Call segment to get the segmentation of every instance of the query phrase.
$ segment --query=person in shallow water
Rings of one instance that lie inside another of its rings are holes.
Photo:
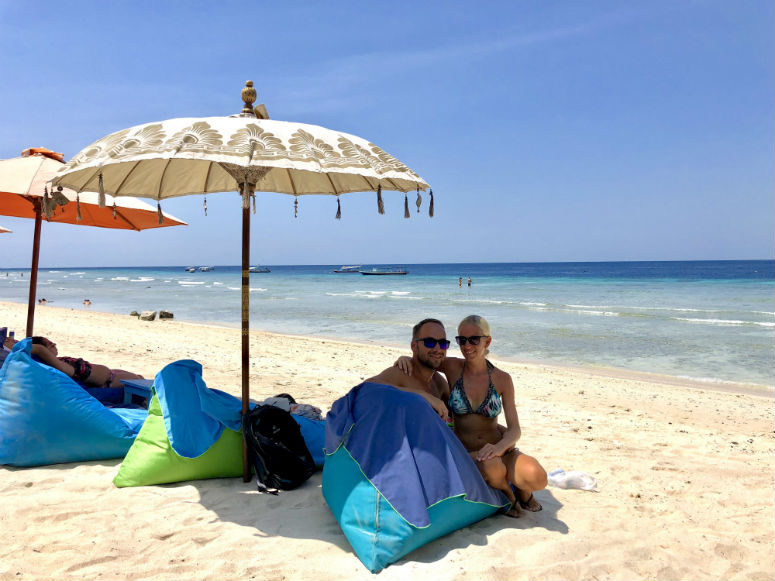
[[[535,512],[543,509],[533,495],[534,491],[544,489],[547,484],[547,473],[536,459],[521,452],[515,445],[522,433],[516,408],[513,382],[509,374],[495,367],[486,358],[491,340],[489,323],[482,317],[472,314],[461,321],[456,338],[464,358],[444,357],[437,369],[444,373],[451,387],[447,392],[447,404],[453,415],[455,432],[470,454],[488,484],[503,491],[512,503],[508,516],[519,517],[522,510]],[[403,356],[395,363],[405,373],[415,373],[414,359]],[[499,426],[497,418],[502,410],[505,416],[507,427]],[[510,485],[516,488],[516,494]]]

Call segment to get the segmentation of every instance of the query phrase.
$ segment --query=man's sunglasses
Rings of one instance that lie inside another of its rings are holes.
[[[426,348],[430,349],[434,348],[438,344],[441,350],[446,350],[449,346],[451,342],[445,339],[438,339],[430,337],[415,339],[415,341],[421,341]]]
[[[484,335],[479,336],[472,336],[468,337],[462,336],[456,336],[455,338],[458,345],[463,346],[468,342],[472,345],[475,346],[479,345],[482,338],[489,337]]]

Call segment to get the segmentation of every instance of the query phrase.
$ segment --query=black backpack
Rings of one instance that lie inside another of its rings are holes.
[[[317,468],[301,434],[300,428],[289,412],[271,405],[258,405],[243,417],[243,429],[248,451],[248,458],[256,473],[258,491],[277,494],[278,489],[290,490],[299,486],[311,476]]]

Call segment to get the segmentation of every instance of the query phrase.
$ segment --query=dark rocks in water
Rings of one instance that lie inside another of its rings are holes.
[[[174,318],[174,314],[170,311],[164,310],[160,310],[159,313],[159,319],[172,319]]]
[[[148,321],[152,321],[155,320],[156,316],[156,311],[144,311],[139,316],[140,320]]]

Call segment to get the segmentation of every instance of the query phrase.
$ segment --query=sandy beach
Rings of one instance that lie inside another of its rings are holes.
[[[516,520],[497,515],[424,546],[376,575],[385,579],[774,579],[775,573],[775,411],[771,388],[693,384],[673,378],[494,361],[514,378],[523,433],[519,448],[538,458],[546,469],[584,470],[598,479],[598,493],[550,488],[535,494],[545,509]],[[355,556],[322,497],[320,472],[296,491],[264,496],[240,479],[205,480],[161,486],[118,489],[111,484],[121,460],[22,468],[0,467],[0,579],[365,579],[373,577]],[[62,353],[152,376],[166,364],[186,357],[202,363],[207,384],[238,395],[240,388],[240,330],[170,321],[143,322],[133,317],[40,305],[35,312],[35,332],[55,339]],[[259,400],[282,391],[325,409],[357,383],[383,369],[408,350],[386,346],[252,332],[251,337],[251,396]],[[26,314],[25,305],[0,302],[0,322],[22,336]]]

